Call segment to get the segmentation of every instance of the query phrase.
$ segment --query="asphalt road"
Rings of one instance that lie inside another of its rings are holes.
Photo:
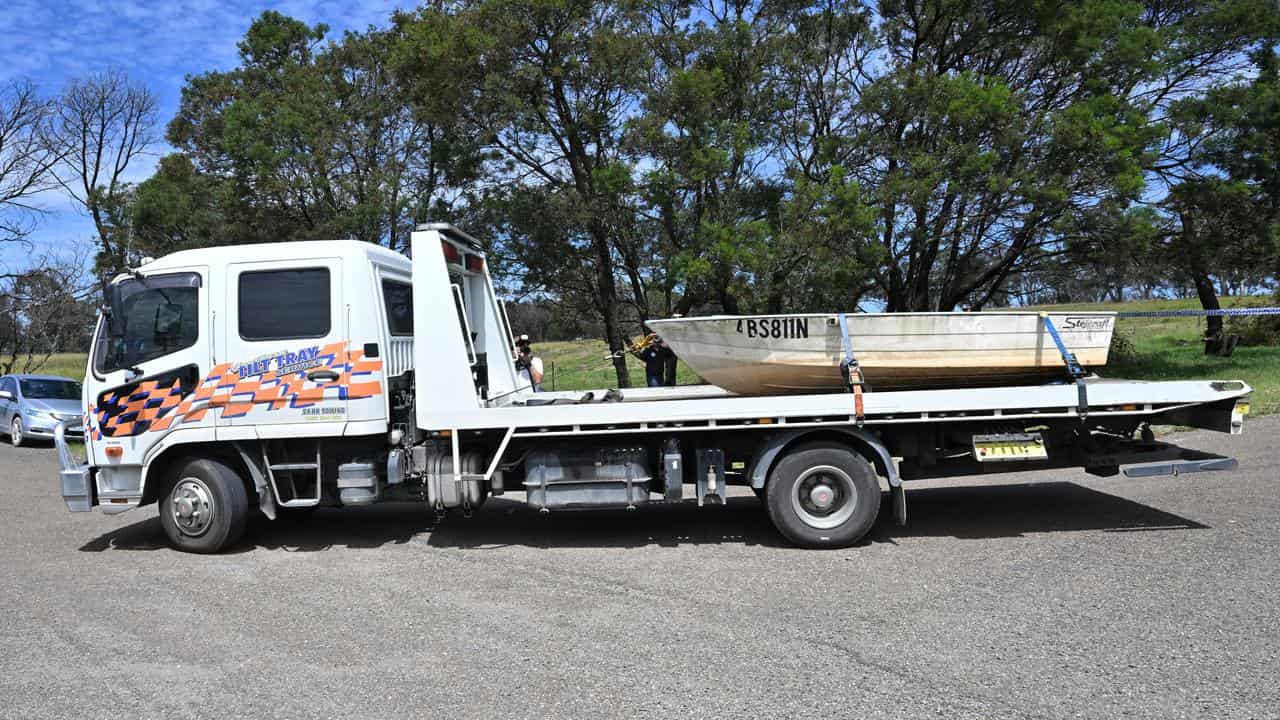
[[[438,527],[416,507],[386,505],[351,511],[324,510],[287,526],[258,522],[237,552],[207,558],[168,550],[153,507],[114,517],[67,513],[57,493],[52,449],[0,449],[0,718],[395,718],[814,717],[903,718],[1280,718],[1280,449],[1280,416],[1249,422],[1244,437],[1197,433],[1175,436],[1181,444],[1237,456],[1239,472],[1134,481],[1062,472],[915,485],[910,495],[911,526],[897,529],[886,511],[868,543],[843,551],[803,551],[784,546],[752,496],[736,498],[725,508],[650,507],[637,512],[568,512],[542,517],[512,500],[495,499],[473,518],[451,517]]]

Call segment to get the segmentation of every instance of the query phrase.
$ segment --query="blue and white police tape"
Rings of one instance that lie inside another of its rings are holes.
[[[1157,318],[1180,317],[1223,317],[1246,316],[1280,315],[1280,307],[1259,307],[1255,308],[1237,308],[1213,310],[1183,310],[1161,311],[1141,311],[1121,312],[1117,313],[1117,317],[1124,318]]]

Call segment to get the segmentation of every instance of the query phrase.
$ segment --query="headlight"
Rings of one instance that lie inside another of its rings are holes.
[[[32,409],[23,409],[23,414],[33,419],[45,420],[49,420],[51,421],[55,419],[51,413]]]

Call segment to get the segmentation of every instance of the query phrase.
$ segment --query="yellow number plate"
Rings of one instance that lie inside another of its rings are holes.
[[[1008,435],[976,435],[973,439],[974,458],[981,462],[1020,461],[1027,460],[1048,460],[1047,449],[1040,434],[1010,434]]]

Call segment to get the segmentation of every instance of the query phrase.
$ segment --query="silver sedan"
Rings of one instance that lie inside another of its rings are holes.
[[[0,376],[0,432],[5,432],[16,447],[34,439],[52,439],[56,425],[69,421],[67,435],[83,436],[82,386],[80,382],[64,377],[22,374]]]

